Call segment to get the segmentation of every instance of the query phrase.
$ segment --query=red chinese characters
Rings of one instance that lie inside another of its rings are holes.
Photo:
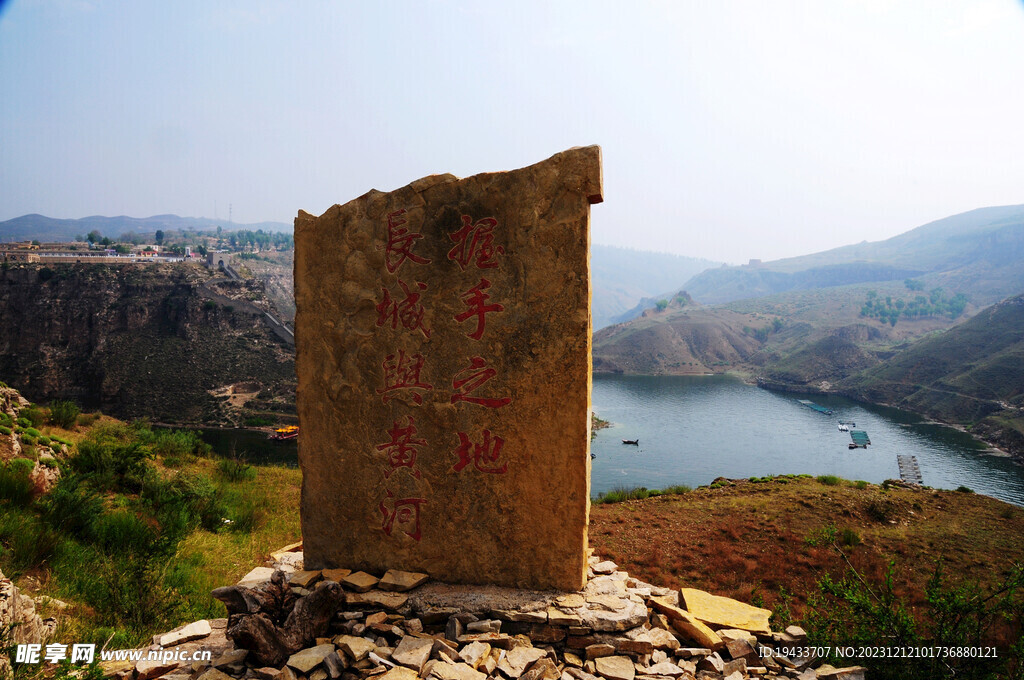
[[[482,434],[482,442],[478,444],[471,441],[465,432],[458,432],[460,444],[455,453],[459,458],[458,462],[452,467],[452,471],[459,472],[471,463],[480,472],[492,474],[503,474],[507,472],[508,466],[507,461],[499,465],[504,439],[498,436],[493,436],[489,429],[483,429]]]
[[[499,265],[494,258],[498,255],[503,255],[505,251],[502,246],[494,246],[494,229],[497,225],[497,220],[491,217],[480,219],[475,224],[469,215],[461,215],[463,225],[459,230],[448,235],[456,244],[447,255],[448,259],[457,262],[464,272],[473,260],[478,268],[494,268]]]
[[[468,310],[453,316],[457,322],[462,323],[474,316],[478,317],[475,331],[467,334],[471,338],[478,340],[482,338],[486,323],[485,317],[487,313],[504,311],[504,306],[496,303],[486,304],[486,302],[491,296],[484,292],[491,284],[487,279],[481,278],[479,283],[464,293],[461,297]]]
[[[382,364],[384,375],[384,387],[375,391],[382,396],[382,402],[386,403],[395,396],[394,392],[398,390],[408,390],[412,399],[417,405],[422,404],[423,399],[420,391],[428,391],[434,389],[431,385],[421,381],[420,374],[424,364],[424,357],[418,353],[407,356],[404,350],[400,349],[397,355],[389,354]]]
[[[424,324],[425,309],[421,301],[422,291],[427,290],[427,284],[420,282],[416,282],[412,290],[403,280],[399,279],[399,284],[405,296],[403,300],[393,296],[387,288],[382,288],[385,298],[375,307],[378,313],[377,326],[384,326],[390,323],[391,329],[397,329],[399,325],[411,331],[420,330],[426,338],[430,337],[431,332]]]
[[[405,467],[410,469],[416,478],[420,478],[420,472],[415,467],[416,459],[419,452],[419,447],[428,445],[425,439],[415,438],[417,431],[412,416],[406,416],[407,423],[403,428],[398,421],[393,421],[393,426],[387,433],[391,441],[376,446],[376,450],[384,452],[387,458],[389,468],[385,469],[385,479],[390,478],[391,474],[400,468]]]
[[[457,373],[452,382],[452,388],[455,392],[451,395],[450,403],[456,403],[462,401],[480,405],[490,408],[499,408],[506,405],[512,401],[510,397],[492,398],[469,396],[498,373],[495,369],[486,367],[486,362],[482,357],[476,356],[471,359],[470,365]]]
[[[420,521],[421,505],[427,502],[426,498],[413,497],[396,499],[394,493],[390,490],[386,490],[387,498],[379,503],[378,508],[383,517],[381,527],[386,535],[391,536],[394,530],[398,529],[417,542],[421,540]]]
[[[385,264],[388,271],[393,275],[407,259],[418,264],[430,264],[431,260],[419,256],[412,252],[416,239],[424,238],[421,233],[411,231],[406,227],[407,221],[403,216],[406,212],[405,208],[387,214],[387,224],[388,236],[386,244],[377,248],[385,248]]]

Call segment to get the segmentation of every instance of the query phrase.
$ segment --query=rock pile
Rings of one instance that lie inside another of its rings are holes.
[[[51,617],[44,619],[37,613],[35,601],[30,597],[21,593],[14,583],[0,572],[0,644],[4,647],[20,644],[40,644],[52,635],[56,628],[56,619]],[[0,655],[0,677],[5,677],[5,673],[10,670],[9,661],[5,655]],[[60,601],[52,600],[54,604],[64,605]]]
[[[779,633],[769,629],[769,611],[693,589],[670,590],[636,580],[612,563],[591,557],[587,583],[582,591],[573,593],[527,591],[491,586],[458,586],[429,582],[425,575],[391,570],[380,577],[342,569],[304,572],[295,552],[277,554],[276,569],[255,570],[238,584],[213,592],[228,607],[229,619],[207,627],[218,658],[207,664],[122,669],[121,680],[149,680],[163,673],[168,680],[229,680],[234,677],[267,680],[643,680],[742,680],[746,678],[796,678],[800,680],[855,680],[865,677],[862,667],[837,669],[820,663],[805,646],[805,632],[794,625]],[[187,627],[155,638],[153,650],[166,649],[182,641]],[[204,648],[202,639],[190,644]]]

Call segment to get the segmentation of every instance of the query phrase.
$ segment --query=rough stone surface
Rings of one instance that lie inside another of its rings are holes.
[[[418,674],[430,656],[433,645],[433,639],[424,639],[412,637],[404,637],[391,655],[392,660],[398,664],[415,670]]]
[[[635,669],[632,660],[627,657],[621,656],[607,656],[595,660],[596,669],[598,674],[609,680],[633,680],[635,673]]]
[[[322,644],[310,648],[304,649],[292,655],[287,661],[287,665],[301,673],[307,673],[321,663],[327,656],[333,652],[335,648],[333,644]]]
[[[365,593],[377,586],[379,579],[371,574],[361,571],[346,575],[340,582],[347,589],[360,593]]]
[[[697,619],[712,626],[726,628],[735,628],[766,635],[771,635],[769,623],[770,610],[756,607],[725,597],[713,595],[701,590],[684,588],[680,592],[686,609]]]
[[[256,567],[244,576],[236,585],[243,586],[254,586],[269,581],[275,570],[269,567]]]
[[[299,439],[299,458],[303,471],[302,528],[305,569],[347,567],[380,573],[390,568],[417,570],[443,581],[578,590],[584,585],[589,504],[590,353],[589,204],[601,201],[600,148],[586,147],[566,151],[525,169],[458,179],[450,175],[429,176],[388,194],[374,191],[316,217],[301,211],[295,222],[295,261],[297,405],[301,422],[316,424],[318,436]],[[453,535],[473,546],[473,550],[451,550]]]
[[[171,632],[159,636],[157,643],[163,647],[170,647],[194,640],[206,637],[212,633],[212,629],[208,620],[201,620],[189,624]]]
[[[430,577],[426,574],[389,569],[381,579],[378,585],[379,588],[386,591],[406,592],[419,586],[426,582]]]
[[[668,617],[673,628],[681,634],[703,646],[715,650],[724,649],[724,643],[721,637],[705,624],[697,619],[688,612],[670,604],[668,599],[652,597],[650,603],[654,609]]]

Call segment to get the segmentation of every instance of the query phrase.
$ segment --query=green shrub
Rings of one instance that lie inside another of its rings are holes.
[[[37,440],[26,432],[21,435],[20,440],[23,444],[30,446],[34,446]]]
[[[5,576],[13,578],[46,562],[53,554],[61,540],[60,535],[42,522],[35,514],[26,509],[8,509],[0,514],[0,560],[3,564]]]
[[[5,426],[10,428],[14,426],[14,421],[10,415],[5,412],[0,411],[0,425]]]
[[[854,484],[855,488],[859,489],[860,490],[866,489],[869,485],[869,483],[863,480],[857,480]]]
[[[1011,647],[1000,646],[997,655],[900,655],[899,651],[926,645],[932,648],[990,648],[997,642],[1000,628],[1019,626],[1024,617],[1024,566],[1018,564],[1011,569],[1003,582],[989,588],[964,580],[954,583],[947,581],[939,562],[925,587],[925,604],[918,617],[894,589],[895,562],[891,561],[882,581],[873,583],[851,568],[840,581],[826,575],[818,583],[820,594],[810,597],[805,622],[811,645],[832,649],[832,654],[824,660],[837,666],[856,664],[856,658],[838,656],[836,645],[853,650],[868,648],[879,651],[871,655],[870,678],[882,680],[911,680],[939,678],[971,678],[1020,677],[1010,672],[1024,663],[1024,643],[1017,628],[1016,641]],[[886,648],[896,653],[884,653]]]
[[[29,406],[21,410],[19,414],[22,417],[28,420],[33,428],[37,428],[44,424],[46,416],[43,410],[35,406]]]
[[[38,445],[46,447],[50,445],[51,441],[49,437],[45,436],[38,436],[37,441]]]
[[[840,533],[839,540],[842,545],[852,547],[861,544],[861,538],[855,530],[848,528],[844,528]]]
[[[24,417],[19,417],[16,421],[17,425],[22,428],[28,428],[32,426],[31,421]]]
[[[131,553],[145,553],[153,544],[157,538],[157,532],[136,514],[128,510],[119,510],[101,514],[94,523],[94,530],[96,543],[108,552]]]
[[[822,484],[829,486],[835,486],[839,484],[841,480],[838,476],[834,475],[821,475],[817,477],[817,481]]]
[[[889,522],[895,513],[896,507],[893,502],[887,499],[874,499],[866,505],[866,512],[870,518],[878,522]]]
[[[231,530],[236,532],[249,533],[260,528],[264,524],[266,516],[266,511],[264,505],[255,501],[251,495],[246,495],[241,504],[232,514],[232,522],[230,526]]]
[[[966,486],[960,485],[956,490],[957,492],[966,493],[974,493],[972,489]]]
[[[33,428],[26,428],[25,433],[34,438],[38,438],[42,435],[37,429]]]
[[[40,503],[41,514],[45,522],[55,529],[82,540],[92,540],[94,536],[94,528],[104,509],[103,501],[99,494],[87,486],[78,475],[71,474],[62,477],[55,486]]]
[[[0,465],[0,507],[27,507],[31,502],[33,491],[33,485],[29,477],[34,465],[32,461],[22,458],[10,460],[6,465]]]
[[[205,442],[201,438],[197,432],[190,430],[157,430],[150,433],[147,429],[143,438],[151,447],[154,454],[162,458],[169,459],[173,462],[187,460],[197,456],[208,455],[212,448]]]
[[[0,435],[8,436],[11,435],[12,431],[9,427],[4,426],[0,425]]]
[[[69,401],[53,401],[50,406],[50,411],[49,418],[51,423],[64,429],[71,429],[76,424],[80,411],[79,407],[73,402]]]
[[[236,483],[256,478],[257,470],[251,465],[245,463],[243,459],[231,458],[223,458],[218,461],[217,470],[220,477],[227,481]]]
[[[248,427],[261,427],[273,425],[276,420],[262,416],[250,416],[245,419],[244,424]]]

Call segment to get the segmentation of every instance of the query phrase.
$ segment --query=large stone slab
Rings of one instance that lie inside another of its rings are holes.
[[[587,147],[569,150],[528,168],[461,179],[448,175],[429,176],[389,193],[373,191],[315,217],[301,211],[295,222],[295,271],[298,409],[303,431],[298,443],[303,482],[301,513],[305,569],[352,568],[379,574],[391,568],[421,572],[446,582],[578,590],[584,585],[589,505],[590,354],[589,205],[601,200],[600,148]]]
[[[715,627],[740,629],[765,635],[771,635],[769,620],[772,613],[770,610],[749,605],[730,598],[713,595],[701,590],[683,587],[680,592],[685,608],[698,620]]]

